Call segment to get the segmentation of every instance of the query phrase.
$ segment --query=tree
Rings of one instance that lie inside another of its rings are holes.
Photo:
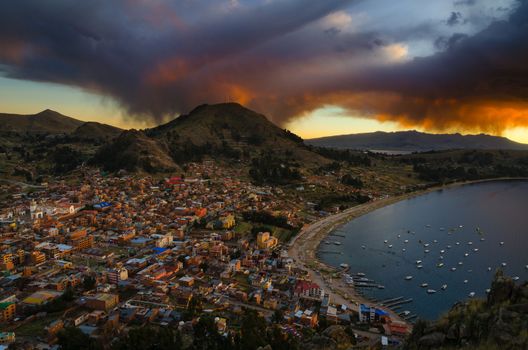
[[[58,333],[58,342],[60,350],[100,350],[101,348],[95,341],[85,334],[79,329],[75,327],[66,327]]]

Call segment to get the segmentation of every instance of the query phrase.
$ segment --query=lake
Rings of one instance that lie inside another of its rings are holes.
[[[528,181],[512,180],[486,182],[448,188],[405,200],[374,211],[351,221],[335,231],[319,245],[318,257],[326,263],[338,267],[342,262],[350,265],[350,274],[361,272],[386,289],[362,288],[365,296],[381,300],[398,297],[413,298],[412,302],[401,306],[398,312],[408,310],[424,319],[434,319],[450,309],[454,303],[468,298],[473,291],[477,297],[485,297],[496,269],[501,267],[507,275],[520,277],[518,283],[528,279]],[[428,294],[427,289],[437,290],[435,294]],[[412,276],[412,280],[405,280],[405,276]],[[339,241],[342,245],[334,245],[334,241]],[[422,283],[427,283],[428,287],[422,287]],[[448,288],[442,290],[444,283]]]

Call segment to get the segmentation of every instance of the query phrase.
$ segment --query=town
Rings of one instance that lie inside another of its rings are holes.
[[[185,175],[157,179],[126,174],[110,175],[96,169],[86,169],[78,180],[60,179],[22,193],[18,184],[4,184],[1,190],[12,193],[0,210],[1,240],[0,318],[1,324],[0,342],[6,346],[16,344],[44,348],[59,346],[63,332],[74,330],[107,346],[130,330],[140,327],[168,327],[190,335],[201,318],[210,317],[217,333],[226,339],[234,339],[241,328],[241,317],[250,311],[277,327],[285,338],[304,342],[303,334],[316,330],[324,331],[327,341],[366,345],[381,344],[398,344],[411,330],[410,326],[385,311],[361,302],[346,302],[333,291],[311,279],[304,263],[297,261],[288,254],[288,242],[312,222],[330,214],[315,209],[312,203],[292,200],[278,187],[256,186],[236,174],[236,169],[226,169],[208,161],[188,164]],[[329,277],[339,280],[350,279],[344,270],[325,271]],[[190,347],[193,336],[184,338]]]

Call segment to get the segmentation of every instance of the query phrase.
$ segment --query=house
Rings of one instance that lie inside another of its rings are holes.
[[[15,314],[16,310],[16,303],[14,302],[1,302],[0,305],[0,322],[8,322],[14,319]]]
[[[386,319],[390,319],[389,315],[386,311],[364,304],[360,304],[358,317],[359,315],[359,321],[364,323],[367,322],[379,322]]]
[[[97,310],[107,311],[111,309],[117,305],[119,301],[119,298],[117,294],[103,293],[99,293],[91,297],[87,297],[86,302],[86,306],[92,309]]]
[[[278,245],[278,240],[277,238],[272,236],[269,232],[259,232],[257,236],[257,244],[258,248],[263,249],[269,249],[273,248]]]
[[[324,298],[324,290],[320,288],[318,284],[311,282],[303,280],[299,280],[296,285],[294,289],[294,295],[300,298],[310,299],[322,301]]]

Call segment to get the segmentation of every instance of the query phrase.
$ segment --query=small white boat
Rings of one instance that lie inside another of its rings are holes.
[[[463,265],[463,262],[461,261],[459,262],[458,263],[459,266]]]
[[[447,284],[443,284],[441,288],[442,290],[446,290],[447,288]]]
[[[432,226],[429,224],[427,224],[426,227],[429,228]]]
[[[487,271],[491,271],[492,269],[493,268],[489,267],[488,266]]]
[[[501,240],[500,245],[503,246],[504,244],[503,240],[502,242]]]
[[[334,244],[337,245],[341,245],[341,242],[337,241],[335,241]]]
[[[362,245],[361,247],[362,249],[366,249],[366,246]]]
[[[416,260],[416,264],[421,264],[422,262],[422,260]]]
[[[502,262],[501,265],[502,267],[506,267],[507,265],[507,263],[506,262]]]
[[[397,238],[400,238],[402,236],[399,234],[398,233]]]
[[[412,280],[413,277],[410,275],[409,275],[404,278],[404,279],[408,281],[411,280]]]
[[[460,245],[460,242],[457,242],[454,244],[459,245]]]
[[[391,244],[387,246],[389,247],[387,248],[392,248],[394,246]]]
[[[440,250],[440,253],[443,254],[445,253],[445,250]]]
[[[468,282],[467,278],[466,280],[463,281],[466,285]]]
[[[349,265],[345,263],[341,263],[340,266],[340,267],[345,269],[349,267]]]
[[[485,241],[485,238],[483,237],[479,239],[481,240],[479,241]]]
[[[365,277],[366,276],[365,273],[359,272],[355,274],[359,277]]]
[[[405,252],[407,250],[404,248],[402,248],[402,252]]]
[[[444,263],[441,263],[437,264],[437,267],[440,268],[444,266]]]
[[[328,241],[327,241],[323,242],[328,245],[332,243]]]
[[[520,279],[519,276],[517,276],[513,277],[514,282],[515,281],[518,281]]]
[[[385,289],[385,286],[381,285],[377,285],[377,288],[380,289]]]
[[[384,240],[384,243],[387,244],[388,242],[388,240]]]
[[[441,254],[439,257],[439,260],[443,260],[444,258]]]
[[[471,241],[470,241],[466,244],[471,245],[474,243]]]
[[[408,243],[410,241],[406,239],[405,241],[404,239],[404,243]]]
[[[464,256],[467,257],[469,256],[469,253],[465,253]]]
[[[437,243],[439,242],[435,239],[434,241],[433,239],[433,243]]]
[[[411,311],[407,310],[406,310],[401,313],[405,316],[407,316],[411,314]]]
[[[427,292],[428,294],[432,294],[436,293],[436,290],[432,289],[428,289]]]
[[[525,269],[528,269],[528,265],[527,266],[526,264]]]
[[[422,283],[421,286],[423,288],[427,288],[428,287],[428,283]]]
[[[474,292],[470,292],[469,295],[470,298],[473,298],[474,297],[476,293]]]
[[[454,271],[452,272],[456,271],[456,267],[452,267],[451,270],[452,271]]]
[[[425,243],[424,246],[425,247],[429,247],[430,244],[429,243]]]
[[[473,250],[474,252],[478,252],[480,250],[478,248],[474,248]]]
[[[423,253],[428,253],[431,251],[427,249],[423,251],[425,252]]]
[[[419,269],[423,268],[423,265],[417,265],[418,270]]]
[[[451,249],[451,247],[453,246],[449,245],[448,244],[447,249]]]
[[[459,228],[463,228],[463,225],[459,225]]]
[[[489,288],[485,290],[487,294],[489,294],[491,290],[491,288],[490,290]]]

